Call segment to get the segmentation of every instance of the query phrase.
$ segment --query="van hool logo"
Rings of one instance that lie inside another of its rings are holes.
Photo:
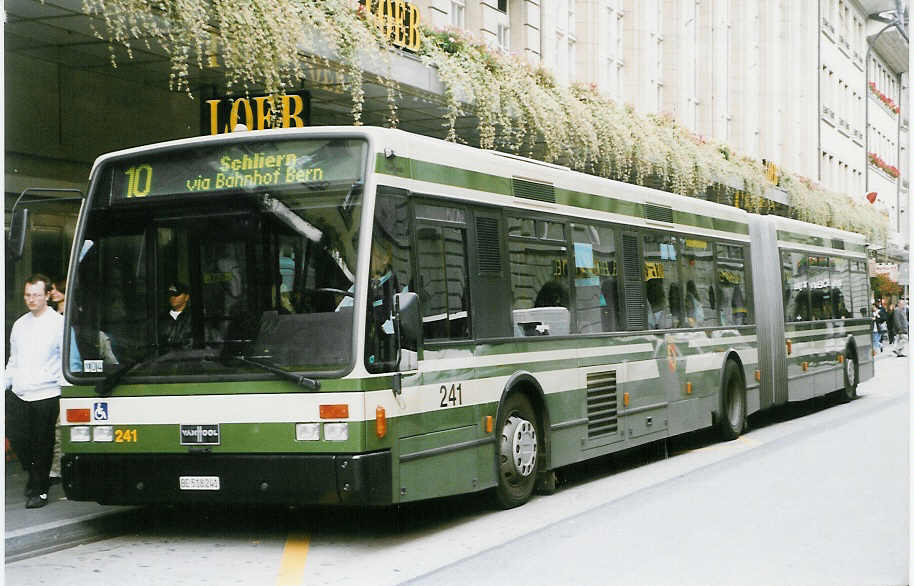
[[[218,445],[220,442],[219,424],[187,425],[180,425],[180,441],[181,445]]]

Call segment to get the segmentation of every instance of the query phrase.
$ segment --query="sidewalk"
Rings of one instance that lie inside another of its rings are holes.
[[[9,562],[69,546],[79,542],[97,539],[122,529],[125,524],[133,522],[137,508],[129,507],[104,506],[89,502],[73,502],[66,500],[62,486],[58,483],[51,486],[48,505],[39,509],[26,509],[24,492],[27,476],[16,460],[5,462],[5,560]]]

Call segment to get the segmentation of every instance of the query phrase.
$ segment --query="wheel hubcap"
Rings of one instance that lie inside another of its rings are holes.
[[[851,358],[847,358],[846,361],[847,379],[850,387],[853,388],[856,383],[856,368],[855,361]]]
[[[509,478],[513,478],[516,482],[520,478],[526,478],[535,473],[537,461],[537,446],[536,427],[532,422],[512,414],[505,423],[502,441],[503,470]]]

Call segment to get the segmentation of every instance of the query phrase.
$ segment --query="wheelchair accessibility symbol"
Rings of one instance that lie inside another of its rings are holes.
[[[93,414],[92,416],[94,421],[108,421],[108,406],[107,402],[97,402],[93,404]]]

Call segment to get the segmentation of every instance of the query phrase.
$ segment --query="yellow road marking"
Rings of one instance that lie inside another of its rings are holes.
[[[303,583],[305,565],[307,554],[309,547],[309,536],[303,533],[290,533],[285,544],[281,560],[277,581],[278,586],[297,586]]]

